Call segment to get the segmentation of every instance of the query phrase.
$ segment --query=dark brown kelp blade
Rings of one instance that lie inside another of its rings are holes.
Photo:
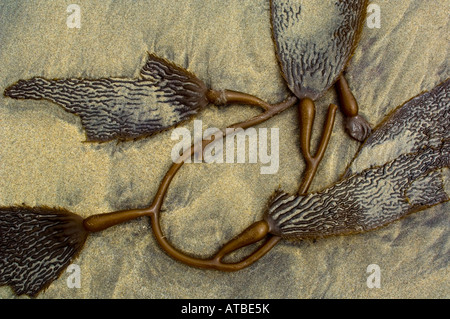
[[[379,166],[398,157],[400,154],[416,152],[421,149],[429,147],[438,148],[442,143],[442,141],[450,138],[450,80],[445,81],[428,92],[425,92],[413,98],[397,108],[379,124],[361,147],[345,174],[347,176],[360,172],[364,169],[373,166]]]
[[[308,98],[315,100],[334,84],[351,57],[359,39],[367,7],[367,0],[336,0],[332,1],[314,0],[307,1],[295,0],[271,0],[271,16],[273,36],[275,44],[277,56],[286,81],[292,92],[301,99]]]
[[[450,180],[450,79],[429,92],[419,95],[395,110],[371,135],[356,156],[345,177],[335,184],[319,192],[301,196],[291,196],[287,194],[281,194],[272,201],[266,219],[273,233],[283,237],[306,238],[315,238],[343,234],[357,233],[378,228],[414,212],[448,201],[450,197],[450,187],[443,181]]]
[[[18,296],[24,294],[31,296],[35,296],[53,281],[58,278],[63,270],[69,265],[71,261],[80,251],[87,237],[87,233],[82,226],[83,219],[77,215],[61,209],[18,207],[0,207],[0,285],[10,285]]]
[[[208,104],[206,96],[207,88],[196,76],[184,69],[172,63],[153,54],[149,54],[147,62],[141,70],[141,79],[113,78],[89,79],[62,79],[50,80],[38,77],[27,80],[21,80],[5,90],[4,95],[8,97],[20,99],[46,99],[59,105],[69,112],[80,116],[88,141],[106,142],[115,139],[127,140],[151,135],[167,129],[187,120]]]

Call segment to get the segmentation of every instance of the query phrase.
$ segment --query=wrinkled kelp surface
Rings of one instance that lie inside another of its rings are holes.
[[[271,0],[271,16],[274,41],[280,65],[288,85],[294,94],[300,98],[308,98],[315,100],[334,84],[348,62],[357,44],[364,21],[367,5],[367,0],[320,1],[282,0]]]
[[[369,137],[353,161],[361,163],[357,170],[350,168],[343,179],[337,183],[318,192],[299,196],[291,196],[282,193],[271,203],[268,214],[268,220],[277,235],[284,237],[299,238],[320,238],[334,235],[359,233],[379,228],[410,214],[450,200],[450,189],[446,189],[444,181],[449,179],[450,157],[450,80],[437,87],[411,100],[395,110]],[[372,154],[383,154],[376,157]]]
[[[449,204],[442,204],[370,233],[312,241],[279,243],[270,253],[248,269],[232,274],[193,269],[174,261],[161,252],[150,231],[147,219],[137,220],[103,232],[88,239],[79,257],[74,261],[81,269],[81,289],[67,288],[68,273],[64,273],[38,298],[285,298],[334,297],[364,298],[383,297],[448,297]],[[53,1],[2,1],[1,12],[0,88],[1,92],[19,79],[29,79],[38,75],[47,78],[101,78],[115,76],[137,78],[149,52],[154,52],[193,72],[210,87],[217,89],[225,88],[247,92],[272,102],[281,101],[289,92],[279,71],[270,28],[269,0],[203,1],[142,0],[105,2],[82,1],[82,29],[67,29],[65,7]],[[171,130],[147,139],[124,143],[81,143],[86,137],[78,117],[47,101],[21,101],[1,97],[0,102],[0,207],[16,205],[62,207],[87,217],[92,214],[147,205],[170,163],[170,151],[177,141],[170,140]],[[298,143],[298,113],[294,108],[265,123],[260,128],[279,128],[279,169],[276,175],[260,175],[261,164],[193,164],[184,166],[175,179],[163,207],[162,226],[169,239],[179,248],[196,255],[207,256],[264,214],[269,199],[278,188],[295,194],[304,169]],[[424,91],[428,91],[449,77],[448,64],[448,1],[378,0],[382,16],[381,29],[364,28],[347,73],[349,84],[359,103],[368,107],[367,120],[376,125],[394,108]],[[345,134],[339,113],[330,145],[310,190],[316,191],[338,181],[360,146]],[[198,115],[205,127],[222,127],[257,114],[255,108],[237,106],[224,109],[212,107]],[[381,267],[381,289],[368,289],[366,282],[370,263]],[[328,104],[337,100],[333,92],[327,92],[317,103],[317,126],[320,127]],[[0,287],[0,297],[14,297],[11,287]],[[194,124],[189,120],[184,126],[191,130]]]
[[[17,295],[25,294],[33,296],[53,282],[69,264],[73,257],[79,253],[87,237],[87,233],[82,226],[82,217],[64,210],[60,210],[44,208],[14,207],[6,208],[0,208],[0,285],[10,285]]]
[[[207,90],[205,85],[191,73],[153,54],[149,54],[148,60],[140,72],[142,78],[136,79],[118,78],[84,79],[71,78],[67,79],[51,80],[40,77],[35,77],[29,80],[21,80],[6,89],[4,95],[11,98],[20,99],[48,100],[62,106],[65,110],[80,116],[83,127],[86,131],[87,140],[102,142],[118,139],[127,140],[148,136],[170,128],[187,120],[208,104],[205,94]]]

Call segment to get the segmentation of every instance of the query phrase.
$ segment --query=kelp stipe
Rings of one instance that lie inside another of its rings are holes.
[[[94,215],[85,219],[64,210],[41,208],[13,207],[0,209],[0,266],[0,284],[12,286],[16,293],[34,296],[51,283],[79,252],[89,232],[102,230],[132,219],[144,216],[150,217],[156,239],[163,249],[172,257],[191,266],[229,271],[235,271],[249,266],[263,256],[284,237],[305,238],[317,238],[334,235],[362,232],[381,227],[408,214],[449,200],[449,191],[443,183],[444,174],[449,174],[450,160],[450,133],[448,129],[450,100],[450,80],[428,92],[421,94],[398,108],[374,130],[354,159],[352,165],[342,180],[323,191],[306,195],[296,195],[280,194],[273,199],[264,220],[255,223],[234,239],[229,242],[213,257],[205,260],[194,258],[175,249],[163,234],[159,223],[161,208],[171,181],[183,164],[183,160],[173,164],[164,177],[152,203],[148,208]],[[245,128],[262,122],[296,103],[296,98],[288,98],[285,102],[272,106],[271,110],[242,123],[234,124],[235,128]],[[263,240],[267,235],[266,240],[256,251],[242,261],[234,263],[224,263],[221,258],[242,247]],[[366,161],[366,166],[356,165],[358,159],[367,156],[365,150],[375,148],[381,155],[382,160],[373,165],[373,161]],[[22,253],[31,256],[26,262],[20,262]],[[306,193],[307,185],[303,182],[299,193]],[[202,141],[203,148],[212,141]],[[44,272],[42,267],[50,267],[50,272]],[[191,156],[195,147],[185,155]],[[386,184],[395,186],[385,190]],[[404,143],[406,137],[411,143]],[[39,247],[36,255],[34,247]],[[306,123],[312,119],[305,118]]]
[[[176,252],[162,233],[159,221],[159,216],[166,193],[173,178],[182,165],[183,161],[172,165],[162,180],[152,203],[148,208],[122,211],[93,215],[85,219],[75,214],[62,209],[19,207],[0,207],[0,285],[8,285],[12,287],[16,294],[25,294],[31,296],[35,296],[51,284],[80,252],[88,235],[93,232],[97,232],[130,220],[146,216],[150,217],[156,238],[166,251],[171,249]],[[229,126],[231,128],[246,128],[263,122],[291,107],[297,102],[297,98],[290,96],[285,101],[273,105],[262,101],[257,98],[233,91],[209,91],[213,99],[219,96],[226,99],[235,100],[248,100],[254,105],[258,105],[265,109],[262,113],[246,121]],[[246,260],[238,265],[221,263],[221,258],[237,248],[232,240],[218,255],[218,267],[214,268],[221,270],[237,270],[250,265],[275,245],[278,240],[275,236],[275,240],[271,240],[253,256],[254,260]],[[191,153],[187,152],[185,156],[191,156],[194,148],[192,146]],[[25,231],[21,230],[17,225],[23,225]],[[26,257],[26,261],[21,261],[22,254]],[[202,141],[203,146],[212,141]],[[39,254],[33,254],[39,246]],[[257,230],[253,235],[258,236]]]
[[[173,258],[194,267],[214,269],[225,271],[235,271],[248,267],[270,251],[284,237],[305,238],[319,238],[327,236],[367,231],[383,226],[408,214],[449,200],[449,194],[442,181],[444,172],[450,165],[450,146],[448,125],[449,121],[449,104],[450,82],[448,81],[429,92],[421,95],[398,108],[376,129],[368,140],[381,141],[380,136],[391,136],[392,140],[383,145],[388,148],[396,143],[396,158],[376,167],[366,166],[366,170],[346,178],[322,192],[306,195],[309,186],[308,179],[313,177],[316,172],[306,173],[297,195],[279,194],[273,198],[263,220],[255,222],[236,237],[223,246],[213,257],[205,259],[194,258],[174,248],[162,232],[159,222],[162,201],[173,177],[180,168],[183,161],[178,164],[173,164],[166,175],[151,206],[143,210],[123,212],[114,217],[119,218],[125,214],[137,215],[150,215],[155,236],[162,248]],[[254,252],[240,261],[233,263],[224,263],[222,258],[239,248],[265,240]],[[418,145],[418,152],[411,152],[411,148],[403,146],[404,136],[411,136],[408,130],[417,126],[425,129],[413,139]],[[301,114],[305,132],[304,136],[310,136],[313,118],[313,108],[306,106],[306,111]],[[330,108],[326,130],[333,126],[335,108]],[[309,150],[309,139],[302,139],[302,149]],[[319,150],[324,150],[328,138],[324,136]],[[305,198],[313,198],[303,206],[298,204]],[[414,112],[402,120],[407,110],[412,108]],[[389,193],[384,189],[385,184],[394,186]],[[312,159],[318,161],[321,151]],[[211,141],[202,141],[203,148]],[[236,126],[245,128],[248,123]],[[195,146],[186,156],[191,156]],[[397,125],[390,125],[393,118]],[[97,218],[101,221],[102,215],[92,217]],[[432,145],[429,140],[438,143]]]

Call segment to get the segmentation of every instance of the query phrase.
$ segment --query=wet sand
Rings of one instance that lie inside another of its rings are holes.
[[[411,215],[382,229],[365,234],[312,241],[283,241],[257,263],[246,269],[233,273],[194,269],[173,260],[160,249],[152,235],[148,219],[139,219],[90,236],[81,254],[74,262],[81,267],[81,289],[70,289],[67,285],[68,273],[64,273],[38,298],[448,298],[450,294],[449,275],[449,203]],[[3,1],[0,5],[0,66],[0,91],[19,80],[39,76],[50,78],[137,77],[149,51],[187,68],[214,89],[230,89],[253,94],[271,103],[279,102],[289,95],[276,60],[270,31],[269,0],[206,1],[202,0],[161,1],[84,1],[81,5],[81,29],[69,29],[66,24],[68,1]],[[171,140],[171,130],[133,142],[85,143],[86,138],[78,117],[47,101],[14,100],[1,96],[0,101],[0,206],[18,205],[62,207],[86,217],[94,214],[146,206],[151,202],[160,181],[171,163],[171,149],[178,141]],[[261,164],[186,164],[175,177],[165,202],[162,223],[165,233],[175,246],[197,256],[208,256],[254,221],[261,219],[270,198],[277,189],[292,193],[297,191],[305,165],[299,151],[298,114],[295,106],[256,128],[279,128],[279,169],[276,175],[260,175]],[[379,123],[392,109],[418,94],[444,81],[449,75],[449,1],[378,0],[382,17],[380,29],[364,28],[360,43],[347,69],[347,78],[362,112],[372,125]],[[343,130],[343,118],[339,112],[328,150],[310,190],[318,190],[337,181],[357,151],[359,143],[350,139]],[[249,106],[216,107],[211,105],[195,118],[203,121],[203,126],[221,128],[258,114],[259,110]],[[331,90],[318,100],[314,140],[319,136],[327,106],[338,101],[335,92]],[[367,266],[377,264],[381,269],[381,289],[367,288]],[[10,287],[0,287],[0,298],[14,298]],[[192,130],[194,124],[191,120],[182,126]]]

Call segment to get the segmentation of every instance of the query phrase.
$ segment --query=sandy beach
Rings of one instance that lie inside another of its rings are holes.
[[[69,273],[65,272],[37,298],[422,298],[446,298],[450,297],[449,266],[449,202],[411,215],[386,227],[360,235],[333,237],[315,241],[282,241],[257,263],[241,271],[230,273],[192,268],[172,259],[161,250],[154,238],[148,218],[142,218],[90,235],[80,255],[72,262],[81,268],[81,288],[69,288],[67,284]],[[192,72],[211,88],[235,90],[255,95],[271,104],[279,102],[291,95],[280,73],[271,36],[269,4],[268,0],[168,0],[108,1],[92,0],[80,2],[81,28],[67,27],[68,7],[74,1],[3,1],[0,5],[0,91],[20,80],[38,76],[48,78],[91,78],[118,77],[137,78],[149,51],[174,62]],[[1,95],[0,103],[0,206],[19,205],[61,207],[83,216],[147,206],[152,201],[160,181],[172,163],[171,151],[178,141],[171,139],[172,130],[135,141],[98,143],[87,142],[79,117],[48,101],[16,100]],[[165,200],[162,215],[162,228],[173,245],[192,255],[207,257],[252,223],[262,218],[270,198],[277,190],[296,193],[305,167],[300,151],[298,109],[293,107],[256,127],[279,130],[279,168],[275,174],[261,174],[262,163],[185,164],[175,178]],[[431,89],[449,77],[449,1],[375,0],[381,11],[381,28],[371,28],[365,25],[360,42],[347,69],[348,82],[359,103],[361,112],[374,127],[393,109],[420,93]],[[319,190],[339,180],[360,146],[344,132],[343,115],[338,112],[329,147],[310,190]],[[214,127],[221,128],[260,113],[257,107],[237,105],[222,107],[210,105],[194,118],[202,121],[203,129]],[[313,144],[318,140],[328,105],[338,101],[332,88],[318,101]],[[381,288],[370,289],[367,285],[367,266],[377,263],[381,270]],[[11,288],[0,286],[0,298],[15,298]],[[193,131],[194,119],[180,125]]]

